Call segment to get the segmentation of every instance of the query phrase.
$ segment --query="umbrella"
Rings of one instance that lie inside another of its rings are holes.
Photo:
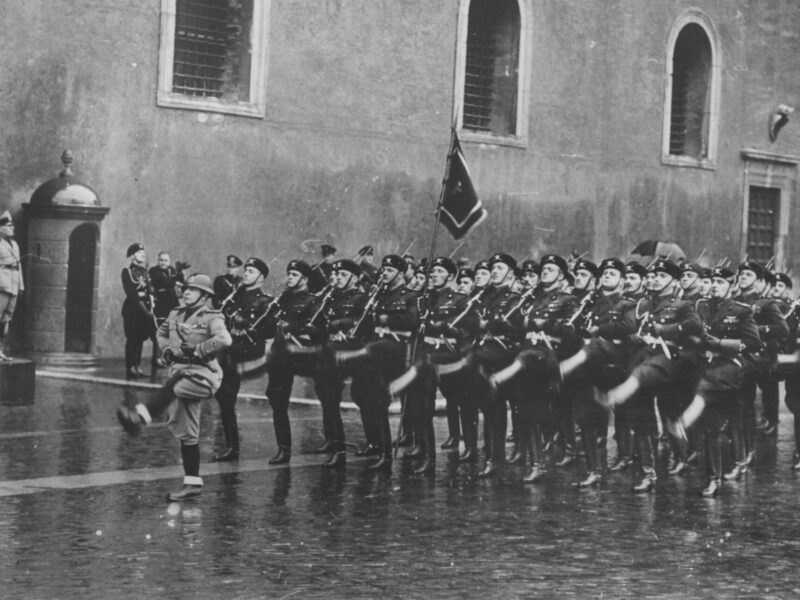
[[[630,255],[631,259],[649,260],[659,256],[668,257],[672,260],[678,261],[686,258],[686,255],[679,245],[674,242],[655,240],[648,240],[640,243],[632,250]]]

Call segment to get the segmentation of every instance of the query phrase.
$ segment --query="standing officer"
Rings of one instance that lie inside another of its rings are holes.
[[[741,437],[742,401],[739,394],[744,375],[743,358],[744,353],[757,352],[761,346],[751,307],[733,299],[731,291],[736,275],[728,269],[717,267],[711,271],[712,285],[712,296],[710,300],[701,304],[699,309],[706,327],[701,340],[701,347],[707,352],[708,360],[691,403],[675,422],[667,421],[666,426],[677,436],[686,440],[686,429],[702,416],[702,426],[705,436],[705,452],[710,484],[702,492],[703,497],[717,497],[723,478],[722,448],[727,445],[727,440],[723,433],[726,421],[734,437],[734,448],[737,464],[743,464],[744,458]]]
[[[226,273],[218,276],[214,279],[213,288],[215,292],[215,306],[218,307],[235,292],[241,281],[242,275],[242,260],[237,256],[229,254],[226,258]]]
[[[24,285],[21,268],[19,247],[14,239],[14,225],[9,211],[4,211],[0,216],[0,360],[9,360],[9,357],[5,354],[4,343],[8,333],[18,297],[24,290]]]
[[[290,462],[292,439],[288,412],[294,376],[313,376],[314,372],[309,367],[308,355],[290,353],[288,346],[301,346],[311,341],[307,329],[308,322],[313,313],[315,296],[308,291],[308,282],[312,274],[312,268],[303,260],[292,260],[287,264],[285,291],[278,297],[277,308],[272,317],[275,321],[276,335],[267,359],[267,369],[269,377],[266,395],[273,411],[273,422],[278,448],[277,454],[269,460],[269,464],[282,464]]]
[[[149,276],[153,290],[154,306],[154,313],[159,325],[165,320],[171,310],[179,305],[177,291],[178,287],[184,284],[184,270],[190,268],[188,264],[178,261],[174,267],[171,263],[170,253],[165,252],[158,253],[157,265],[149,269]]]
[[[170,367],[168,380],[147,402],[138,404],[133,409],[121,405],[117,410],[118,421],[129,434],[136,434],[166,409],[170,408],[168,426],[172,435],[180,441],[184,473],[183,486],[179,491],[168,494],[167,501],[182,501],[200,496],[203,483],[199,475],[200,461],[199,441],[202,400],[210,397],[221,383],[222,371],[215,356],[231,344],[231,338],[225,326],[223,316],[210,305],[214,293],[210,277],[197,273],[189,278],[183,290],[183,306],[173,310],[158,330],[158,339],[163,359]]]
[[[225,318],[227,326],[232,338],[232,345],[219,356],[223,375],[222,382],[215,395],[220,408],[220,415],[227,449],[213,457],[216,462],[225,462],[237,460],[240,452],[239,435],[236,411],[235,409],[245,364],[261,359],[265,356],[266,340],[274,335],[275,325],[269,314],[277,308],[273,298],[263,292],[262,285],[269,273],[269,268],[262,259],[253,257],[245,261],[240,285],[226,303],[220,309]]]
[[[122,314],[126,339],[125,352],[126,374],[129,379],[138,378],[147,376],[139,369],[144,342],[149,339],[153,339],[156,329],[156,321],[153,312],[152,289],[146,265],[146,252],[143,244],[135,243],[128,246],[127,255],[131,262],[122,270],[121,277],[125,298],[122,308]]]

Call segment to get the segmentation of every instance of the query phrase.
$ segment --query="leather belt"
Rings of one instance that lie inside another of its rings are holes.
[[[209,361],[206,361],[198,357],[191,356],[193,357],[175,357],[171,359],[171,363],[181,364],[198,365],[203,366],[207,366]]]
[[[457,341],[455,338],[450,338],[442,336],[437,337],[425,336],[423,340],[425,344],[433,345],[437,350],[441,346],[446,346],[452,349],[455,345]]]
[[[543,332],[535,331],[531,331],[526,333],[525,338],[529,340],[535,344],[541,343],[551,349],[553,348],[553,344],[557,345],[561,343],[561,338],[554,337],[547,334]]]

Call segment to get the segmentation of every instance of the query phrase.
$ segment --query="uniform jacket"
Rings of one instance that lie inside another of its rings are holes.
[[[636,330],[635,308],[637,303],[627,298],[623,297],[621,293],[614,293],[606,295],[601,293],[589,310],[586,320],[586,327],[598,327],[597,336],[609,340],[627,340]]]
[[[699,303],[699,311],[705,325],[703,340],[715,339],[740,340],[742,352],[749,353],[758,352],[761,345],[758,328],[755,323],[751,306],[729,298],[719,301],[712,299]]]
[[[521,296],[513,291],[510,286],[490,288],[483,297],[481,304],[482,323],[481,332],[496,337],[509,343],[519,343],[523,338],[523,315],[520,309],[511,310],[520,304]]]
[[[339,333],[347,334],[352,328],[361,316],[366,304],[368,296],[362,292],[360,288],[357,287],[346,290],[337,290],[323,315],[325,326],[329,335],[335,335]]]
[[[240,283],[241,279],[229,274],[225,274],[216,277],[213,282],[213,288],[215,295],[214,302],[214,306],[218,308],[236,289]]]
[[[152,304],[151,299],[152,290],[147,269],[143,266],[133,263],[122,269],[121,277],[125,298],[122,309],[123,317],[130,318],[151,319]]]
[[[309,332],[308,321],[313,314],[316,297],[306,289],[286,289],[278,299],[277,324],[280,331],[284,334],[296,337],[303,335],[307,336]]]
[[[421,312],[425,317],[422,334],[429,337],[442,336],[454,338],[465,338],[465,332],[475,328],[478,321],[477,313],[471,310],[459,321],[459,325],[454,329],[448,324],[465,311],[469,298],[465,295],[448,289],[430,291],[428,297],[428,307],[420,307]]]
[[[691,302],[679,299],[672,295],[647,295],[639,301],[636,308],[637,324],[645,334],[650,333],[656,325],[658,330],[657,335],[665,341],[678,345],[684,345],[691,336],[699,336],[702,331],[702,322]]]
[[[222,377],[222,370],[216,358],[217,354],[230,346],[232,341],[221,313],[207,306],[203,306],[192,313],[184,306],[172,310],[157,332],[158,345],[162,353],[168,347],[180,358],[185,356],[181,350],[182,346],[194,346],[191,365],[177,362],[170,367],[170,376],[178,371],[190,377],[205,380],[215,389],[219,387]]]
[[[149,275],[154,297],[155,303],[154,311],[157,317],[162,318],[167,316],[172,309],[176,308],[179,304],[176,285],[183,282],[183,274],[177,271],[174,267],[170,266],[163,268],[159,266],[155,266],[149,269]]]
[[[758,328],[762,344],[762,351],[771,356],[777,355],[778,349],[789,337],[789,327],[775,300],[771,298],[764,298],[757,294],[741,295],[737,300],[750,306],[753,312],[753,318]]]
[[[21,268],[19,247],[14,239],[10,238],[0,237],[0,291],[13,296],[17,295],[24,290],[24,285]]]
[[[232,344],[230,350],[231,358],[237,362],[250,361],[264,356],[266,340],[274,334],[274,325],[269,317],[263,317],[269,309],[273,297],[263,292],[260,288],[250,289],[240,288],[229,303],[225,306],[224,314],[227,326],[232,338]]]
[[[417,299],[419,292],[409,289],[403,284],[392,290],[385,291],[378,299],[375,310],[376,328],[385,327],[392,331],[411,332],[417,325],[419,314]],[[382,315],[386,317],[386,323],[380,323]]]

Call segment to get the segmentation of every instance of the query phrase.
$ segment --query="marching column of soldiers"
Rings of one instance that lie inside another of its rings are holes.
[[[715,498],[725,483],[743,480],[754,460],[756,434],[774,435],[778,421],[779,381],[785,380],[785,404],[794,415],[800,408],[800,354],[797,350],[798,303],[791,298],[792,278],[745,259],[734,272],[722,263],[710,268],[657,256],[648,266],[611,257],[597,263],[550,254],[520,264],[509,254],[498,253],[470,268],[440,256],[414,270],[399,254],[384,255],[377,272],[365,270],[365,260],[328,260],[324,271],[299,259],[288,262],[284,292],[273,298],[260,290],[270,271],[263,259],[248,258],[238,283],[215,301],[232,339],[217,351],[222,376],[216,392],[227,446],[214,460],[236,461],[240,453],[235,403],[247,361],[264,360],[269,379],[265,394],[271,406],[278,451],[269,464],[290,464],[292,453],[291,422],[288,409],[295,376],[312,378],[321,407],[324,439],[315,452],[326,455],[324,468],[345,469],[347,448],[340,407],[347,380],[352,400],[359,407],[365,440],[354,455],[370,458],[369,469],[389,471],[402,446],[402,461],[414,461],[414,473],[422,477],[434,475],[437,449],[458,452],[459,463],[478,463],[478,477],[491,478],[511,464],[524,466],[524,483],[546,484],[549,469],[566,467],[582,457],[587,471],[574,484],[581,489],[600,485],[613,473],[630,471],[634,493],[651,493],[657,486],[658,472],[674,478],[704,461],[708,482],[701,494]],[[446,401],[448,438],[437,447],[433,423],[438,390]],[[396,437],[391,434],[389,407],[398,400],[402,415]],[[795,419],[795,469],[800,471],[800,423]],[[612,425],[616,457],[609,462],[607,436]],[[758,422],[756,417],[757,388],[761,390],[764,417]],[[660,444],[669,457],[665,470],[658,469]]]

